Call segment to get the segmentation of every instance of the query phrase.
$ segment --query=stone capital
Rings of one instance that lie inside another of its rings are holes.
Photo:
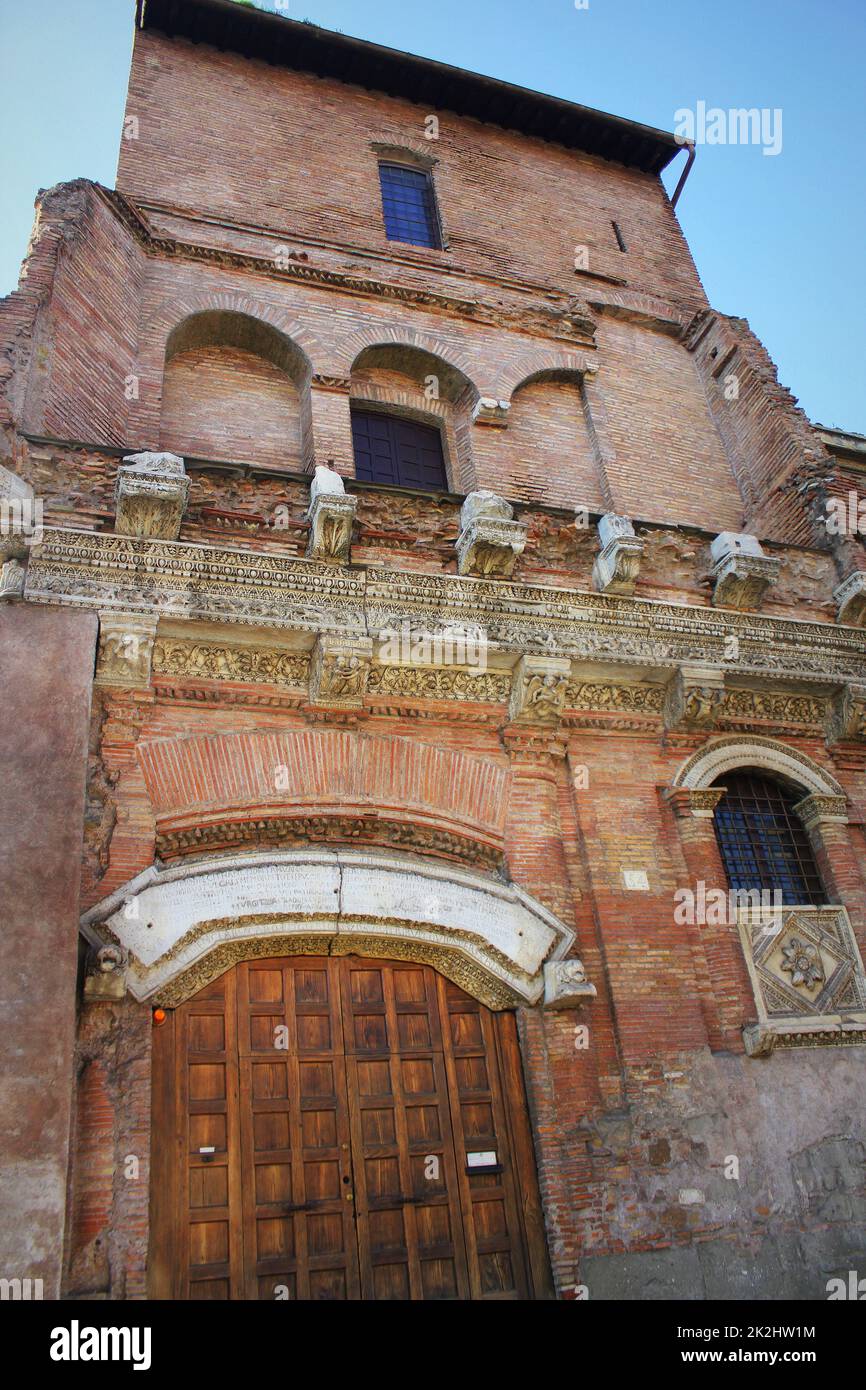
[[[145,690],[150,684],[153,649],[158,620],[155,616],[109,610],[100,613],[99,642],[94,685]]]
[[[357,502],[355,497],[344,493],[320,491],[312,494],[308,515],[310,530],[306,558],[333,564],[347,564],[350,558],[352,533]]]
[[[523,655],[514,670],[509,711],[510,722],[555,728],[559,726],[565,704],[571,667],[570,659],[527,655]]]
[[[663,794],[678,819],[703,819],[711,821],[718,803],[725,794],[726,788],[716,786],[705,788],[674,787],[664,789]]]
[[[364,702],[372,659],[373,643],[371,638],[363,637],[345,638],[321,634],[316,642],[310,669],[310,699],[312,704],[343,708],[360,708]]]
[[[472,412],[472,419],[475,424],[479,425],[503,428],[507,426],[511,402],[490,397],[481,397],[476,403]]]
[[[846,796],[826,795],[812,793],[795,804],[793,808],[807,830],[821,827],[827,824],[848,824],[847,801]]]
[[[190,486],[182,458],[171,453],[143,452],[124,457],[118,472],[115,487],[116,531],[120,534],[153,539],[176,540],[179,535]]]
[[[24,598],[26,574],[26,566],[21,558],[13,556],[0,563],[0,602],[14,602]]]

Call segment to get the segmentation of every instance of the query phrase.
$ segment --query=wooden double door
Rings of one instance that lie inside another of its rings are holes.
[[[517,1299],[550,1297],[550,1280],[514,1017],[494,1013],[426,966],[345,956],[271,959],[243,962],[176,1009],[154,1035],[154,1113],[150,1296],[186,1299]]]

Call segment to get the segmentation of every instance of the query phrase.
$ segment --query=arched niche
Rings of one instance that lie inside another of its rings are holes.
[[[166,346],[159,447],[187,456],[246,462],[303,471],[310,457],[312,432],[309,396],[311,365],[305,353],[292,339],[262,319],[233,310],[209,309],[187,316],[169,335]]]

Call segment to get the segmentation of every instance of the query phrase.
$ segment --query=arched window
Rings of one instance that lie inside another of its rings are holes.
[[[827,902],[806,830],[793,808],[802,795],[754,768],[726,773],[716,781],[727,789],[714,813],[716,835],[731,889],[780,892],[785,903],[818,905]]]

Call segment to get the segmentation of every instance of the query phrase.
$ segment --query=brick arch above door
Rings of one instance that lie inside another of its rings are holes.
[[[493,1010],[538,1003],[544,991],[544,964],[564,959],[574,941],[574,932],[519,887],[469,870],[412,856],[363,850],[310,848],[201,858],[171,866],[151,867],[83,916],[80,929],[93,947],[117,943],[123,950],[126,987],[137,1000],[174,1007],[241,960],[284,955],[359,955],[427,963]]]
[[[285,731],[260,731],[152,741],[138,745],[138,754],[156,820],[156,849],[160,859],[173,860],[202,852],[304,843],[357,843],[402,848],[491,870],[502,864],[508,785],[507,771],[492,761],[416,740],[347,731],[302,729]]]

